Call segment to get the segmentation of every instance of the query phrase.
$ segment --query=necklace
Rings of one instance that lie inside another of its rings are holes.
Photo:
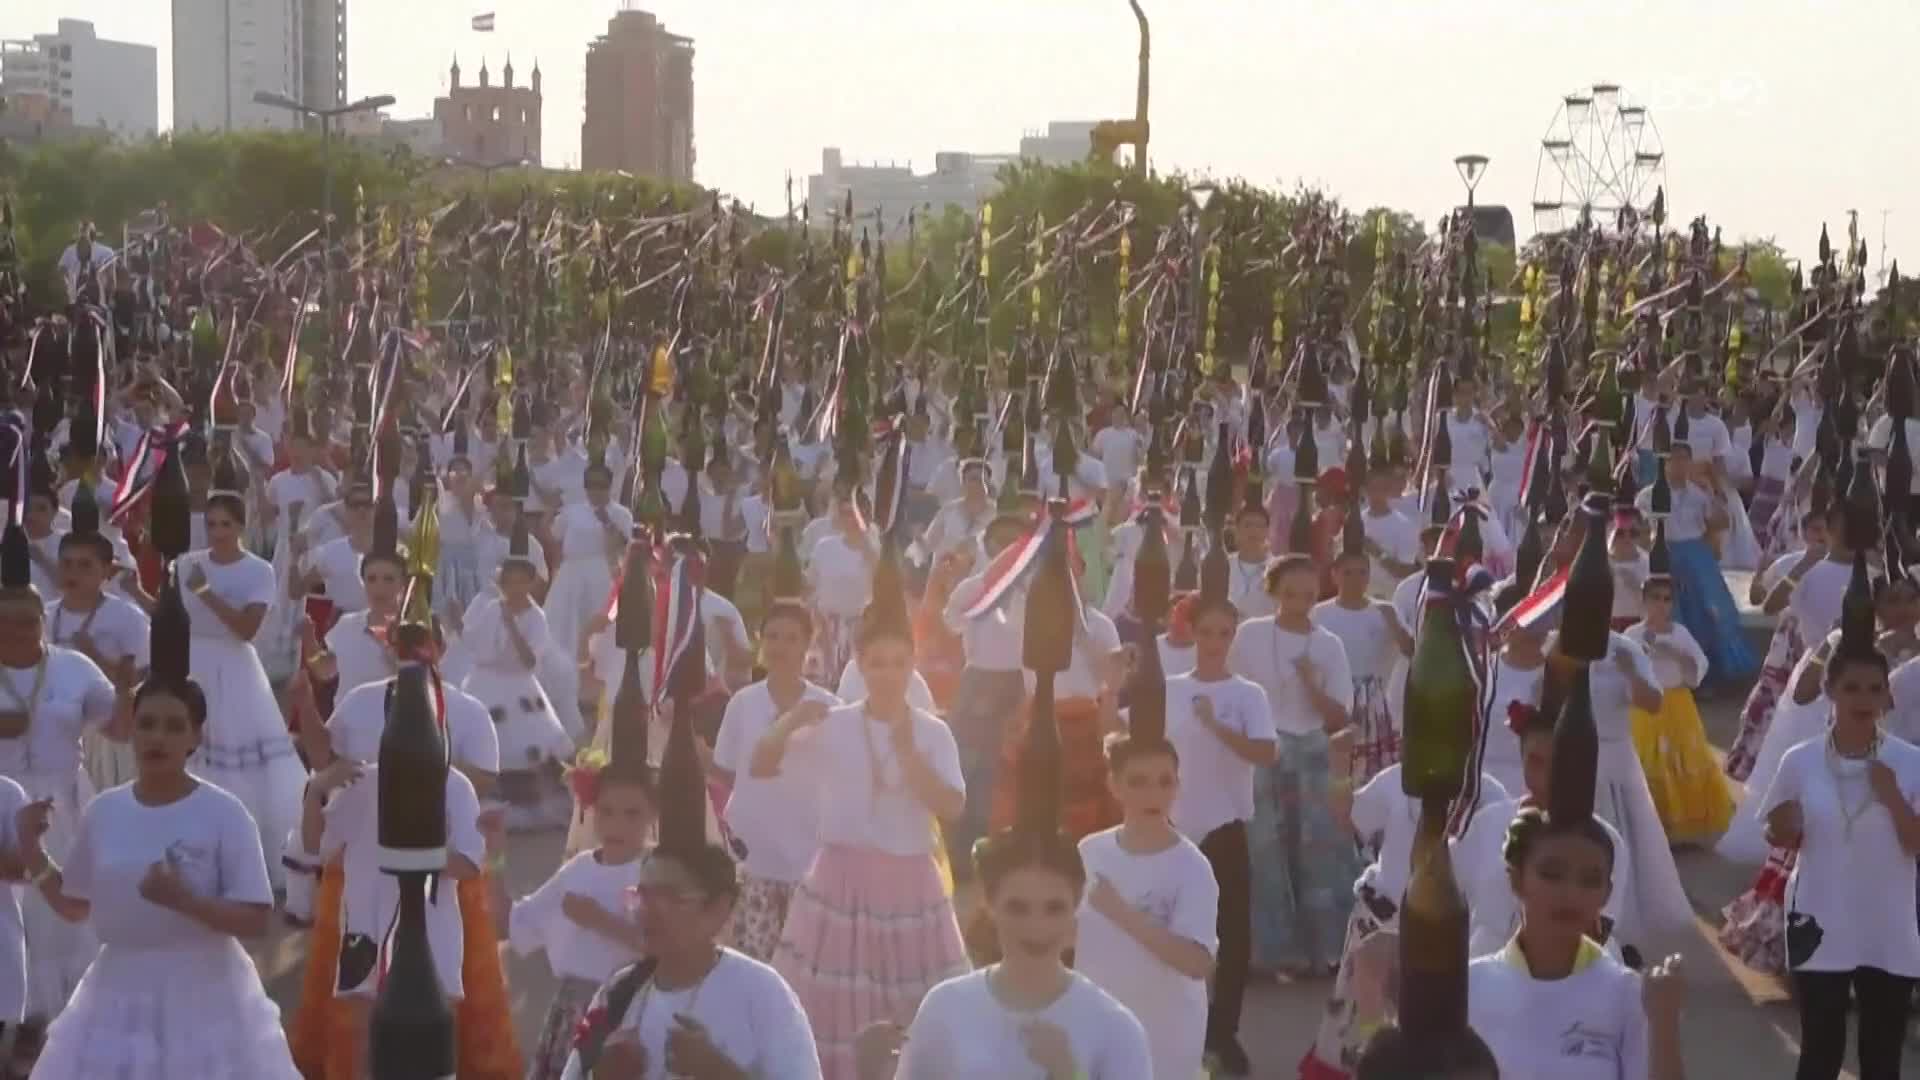
[[[864,706],[862,712],[862,728],[863,742],[867,755],[874,796],[890,793],[899,787],[899,781],[888,781],[886,773],[886,763],[876,748],[872,728],[877,721]],[[889,753],[888,758],[894,757]]]
[[[676,1015],[694,1016],[698,999],[705,983],[717,968],[725,955],[716,950],[714,961],[692,986],[685,1007],[676,1010]],[[644,1019],[649,1005],[656,989],[657,973],[654,978],[650,978],[642,988],[633,1013],[633,1026],[636,1031],[644,1032]],[[673,990],[662,993],[674,993]]]
[[[1832,778],[1843,821],[1843,837],[1851,841],[1855,824],[1875,803],[1871,784],[1867,784],[1856,805],[1850,805],[1846,789],[1850,782],[1864,779],[1866,770],[1877,757],[1881,742],[1881,733],[1876,726],[1865,752],[1859,755],[1847,755],[1840,751],[1833,733],[1830,728],[1826,742],[1825,762]]]

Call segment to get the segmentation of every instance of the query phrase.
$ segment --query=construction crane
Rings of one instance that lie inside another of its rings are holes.
[[[1140,45],[1139,49],[1136,112],[1132,120],[1110,120],[1097,123],[1090,134],[1091,160],[1111,162],[1120,147],[1131,146],[1134,151],[1134,170],[1143,177],[1147,171],[1147,153],[1150,131],[1149,118],[1149,76],[1151,43],[1149,21],[1138,0],[1127,0],[1139,24]]]

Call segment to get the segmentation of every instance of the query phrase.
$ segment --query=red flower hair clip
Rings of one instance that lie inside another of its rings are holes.
[[[1516,700],[1510,702],[1508,706],[1507,726],[1517,736],[1523,736],[1539,716],[1538,706],[1522,701]]]

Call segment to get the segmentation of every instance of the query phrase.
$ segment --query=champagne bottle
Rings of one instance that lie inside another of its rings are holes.
[[[1426,604],[1403,698],[1404,731],[1402,773],[1402,791],[1415,800],[1450,800],[1461,792],[1472,751],[1472,726],[1479,706],[1461,630],[1450,600],[1456,566],[1452,559],[1436,558],[1427,561]]]
[[[399,913],[391,941],[388,967],[370,1018],[371,1076],[376,1080],[439,1080],[455,1073],[454,1020],[438,979],[426,927],[426,878],[446,867],[446,818],[447,750],[436,722],[424,664],[407,664],[401,670],[389,691],[387,724],[379,748],[377,833],[382,870],[398,877]]]
[[[1398,998],[1398,1026],[1409,1039],[1430,1045],[1455,1037],[1468,1029],[1468,944],[1469,914],[1453,871],[1447,837],[1448,806],[1445,799],[1423,799],[1410,859],[1411,872],[1400,910],[1400,982]]]
[[[1597,774],[1598,738],[1591,700],[1590,679],[1591,664],[1576,663],[1559,701],[1559,712],[1553,731],[1553,748],[1549,779],[1548,806],[1550,815],[1557,821],[1579,821],[1592,815]],[[1600,618],[1578,620],[1606,625],[1604,614]],[[1559,682],[1553,672],[1549,671],[1548,684]],[[1564,664],[1565,660],[1554,660],[1553,664]],[[1569,588],[1568,604],[1573,602]]]

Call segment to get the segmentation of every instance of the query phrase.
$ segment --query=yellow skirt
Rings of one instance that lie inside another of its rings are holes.
[[[523,1067],[511,1018],[511,1004],[498,951],[499,940],[491,918],[488,877],[484,875],[458,884],[464,939],[462,978],[465,994],[456,1009],[458,1080],[519,1080]],[[305,1080],[362,1080],[366,1064],[352,1059],[351,1048],[365,1043],[354,1036],[352,1011],[338,1004],[334,995],[340,944],[340,907],[344,884],[343,862],[337,857],[325,867],[315,901],[314,919],[300,1001],[288,1036],[295,1063]]]
[[[1690,689],[1683,688],[1666,690],[1659,713],[1649,713],[1636,708],[1631,710],[1632,738],[1659,816],[1671,844],[1709,842],[1728,827],[1735,805],[1724,776],[1711,751]]]

